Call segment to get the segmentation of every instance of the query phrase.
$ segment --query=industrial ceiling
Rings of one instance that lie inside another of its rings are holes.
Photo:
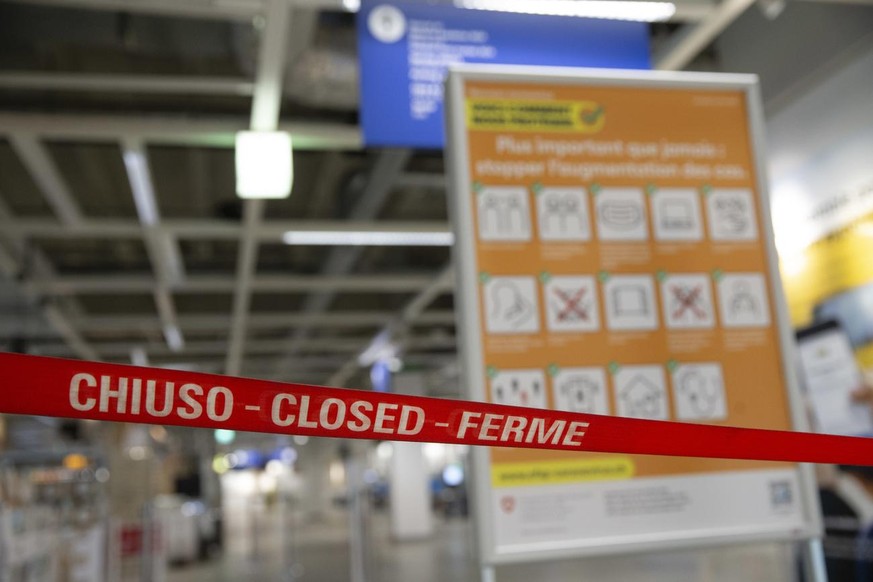
[[[449,231],[442,152],[363,148],[359,132],[354,18],[338,0],[0,0],[0,273],[0,348],[39,354],[169,366],[274,379],[366,387],[367,383],[359,357],[377,337],[393,336],[407,368],[433,372],[442,378],[431,393],[456,394],[451,252],[449,247],[293,246],[282,243],[284,232],[314,230]],[[681,2],[673,21],[652,26],[653,62],[661,69],[718,68],[711,51],[712,43],[754,0]],[[235,132],[266,122],[293,134],[295,178],[292,195],[284,201],[244,202],[236,198],[233,150]]]

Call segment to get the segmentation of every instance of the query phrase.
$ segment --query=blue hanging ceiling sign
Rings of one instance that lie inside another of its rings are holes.
[[[501,64],[640,69],[650,69],[648,24],[639,22],[531,15],[461,9],[450,5],[371,0],[363,0],[357,19],[359,56],[361,68],[361,120],[365,145],[441,149],[444,143],[443,116],[443,82],[449,65],[459,63]]]

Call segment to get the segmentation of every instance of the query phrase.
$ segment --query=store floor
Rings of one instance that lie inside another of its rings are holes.
[[[350,580],[350,557],[348,521],[340,516],[325,523],[306,523],[284,541],[270,535],[271,526],[262,528],[255,544],[250,543],[252,535],[245,535],[245,543],[229,538],[225,554],[216,560],[200,564],[178,566],[170,569],[168,582],[222,582],[227,581],[288,582],[292,580],[326,582]],[[365,577],[359,582],[392,581],[423,581],[475,580],[475,563],[470,552],[471,534],[468,521],[459,519],[439,522],[434,536],[424,541],[397,543],[390,540],[387,515],[375,514],[371,521]]]
[[[298,527],[291,538],[275,535],[275,524],[263,523],[254,530],[230,532],[225,555],[210,562],[171,568],[167,582],[290,582],[295,581],[310,582],[425,582],[478,581],[478,573],[472,553],[472,534],[469,522],[461,519],[438,520],[434,537],[424,541],[398,543],[390,539],[387,515],[376,514],[372,517],[366,576],[353,579],[350,574],[350,555],[346,520],[340,517],[325,523],[308,523]],[[500,567],[497,571],[497,582],[627,581],[714,582],[753,581],[788,582],[796,579],[791,547],[775,544],[763,544],[752,547],[743,546],[698,552],[678,552],[622,557],[605,557],[583,560],[556,561]]]

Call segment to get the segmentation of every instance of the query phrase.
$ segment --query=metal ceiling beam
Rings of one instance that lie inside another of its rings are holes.
[[[320,217],[332,215],[336,204],[337,194],[341,188],[347,172],[351,166],[348,157],[341,152],[331,151],[322,155],[322,160],[317,169],[319,178],[313,188],[312,193],[305,193],[309,201],[307,216]]]
[[[315,8],[299,6],[294,6],[288,37],[286,60],[289,65],[293,66],[298,58],[310,47],[315,39],[319,22],[319,9]]]
[[[327,371],[334,369],[345,361],[345,356],[338,355],[315,356],[311,355],[304,358],[298,357],[293,360],[293,366],[295,370],[303,370],[304,372],[312,370]],[[152,364],[158,366],[170,364],[175,361],[183,360],[187,363],[199,365],[213,364],[220,365],[225,359],[223,354],[210,356],[196,356],[180,355],[169,358],[163,358],[155,357],[151,358]],[[275,361],[275,356],[255,356],[247,355],[246,359],[240,370],[247,368],[264,368]]]
[[[688,1],[675,1],[676,10],[670,20],[674,22],[679,21],[697,21],[705,19],[710,16],[715,9],[717,2],[713,0],[692,0]]]
[[[314,358],[308,357],[304,359],[294,359],[292,370],[284,380],[299,383],[323,384],[324,372],[337,367],[339,363],[338,358]],[[157,359],[151,362],[152,367],[170,368],[182,366],[187,368],[192,367],[201,372],[221,373],[223,363],[220,359],[210,358],[176,358],[172,359]],[[283,378],[271,375],[271,365],[275,359],[270,357],[248,357],[241,371],[243,375],[250,377],[264,377],[282,382]],[[443,367],[452,363],[457,357],[453,354],[422,354],[410,357],[410,362],[437,368]]]
[[[281,109],[283,79],[288,47],[288,35],[291,19],[291,8],[289,0],[267,0],[265,18],[266,22],[263,31],[259,48],[250,122],[250,129],[261,131],[272,131],[277,129]]]
[[[408,351],[435,350],[453,350],[457,348],[457,343],[456,338],[452,335],[439,335],[431,334],[431,335],[416,337],[410,337],[406,339],[405,346]]]
[[[0,269],[10,280],[16,280],[25,275],[36,281],[50,281],[53,276],[53,268],[42,252],[37,249],[28,249],[23,239],[0,229],[0,236],[13,250],[14,254],[0,246]],[[73,354],[84,359],[98,360],[100,356],[88,343],[71,322],[62,305],[50,302],[44,302],[41,294],[23,288],[24,295],[41,306],[42,313],[50,325],[63,339]],[[0,195],[0,219],[12,220],[13,216]],[[23,264],[21,257],[30,254],[30,265]],[[13,329],[15,333],[21,332]]]
[[[255,89],[253,96],[250,125],[253,131],[275,131],[278,125],[282,98],[282,85],[288,42],[288,35],[291,10],[287,0],[268,0],[265,26],[258,55]],[[229,344],[224,373],[230,375],[238,375],[242,367],[251,299],[251,283],[256,272],[259,240],[256,235],[263,219],[266,202],[262,200],[248,200],[244,202],[243,217],[243,229],[240,239],[233,304],[229,334]]]
[[[231,2],[217,2],[213,0],[86,0],[12,0],[22,4],[51,6],[63,8],[95,10],[141,14],[150,14],[175,17],[183,17],[251,22],[252,18],[262,12],[264,3],[260,0],[235,0]]]
[[[396,312],[372,311],[338,311],[318,314],[310,314],[294,312],[257,312],[250,315],[248,325],[249,330],[285,329],[291,327],[312,326],[327,328],[379,327],[388,323],[396,317]],[[147,333],[161,333],[160,323],[151,315],[141,315],[118,314],[112,315],[76,317],[72,322],[82,333],[116,332]],[[183,314],[179,316],[180,325],[187,332],[200,332],[227,331],[228,319],[226,312],[210,314],[188,315]],[[424,312],[415,322],[416,325],[454,325],[454,312],[450,310]],[[0,322],[0,334],[4,329],[3,322]],[[281,345],[281,341],[276,340],[277,345]]]
[[[6,231],[21,236],[49,239],[83,238],[122,239],[139,239],[142,235],[142,227],[137,221],[124,219],[86,219],[74,225],[64,225],[50,219],[26,219],[4,220],[0,216],[0,226]],[[289,231],[304,232],[325,231],[398,232],[449,233],[449,224],[442,221],[388,221],[354,220],[330,220],[268,221],[262,223],[253,235],[261,242],[281,242],[283,234]],[[238,240],[244,227],[237,222],[213,219],[183,220],[162,220],[157,229],[178,239],[191,240]]]
[[[167,369],[181,369],[205,373],[222,374],[223,368],[223,361],[201,361],[195,360],[170,360],[151,362],[150,366]],[[269,376],[269,360],[256,360],[254,365],[246,365],[241,374],[250,378],[258,378],[266,380],[275,380]],[[302,370],[295,375],[295,382],[300,383],[316,384],[319,378],[323,377],[323,373],[316,370]]]
[[[22,134],[12,136],[11,145],[58,218],[64,225],[75,225],[82,221],[82,215],[73,195],[45,146],[34,134]]]
[[[401,187],[417,187],[438,190],[446,190],[446,178],[444,174],[440,173],[414,172],[405,172],[398,177],[396,181],[396,186]]]
[[[140,139],[151,145],[176,145],[233,148],[236,132],[249,129],[249,124],[242,118],[209,118],[190,119],[157,115],[109,115],[33,114],[17,113],[0,113],[0,135],[32,134],[47,139],[92,142],[117,141],[126,137]],[[279,124],[279,130],[290,132],[294,137],[294,150],[361,150],[363,145],[360,127],[337,123],[294,121]]]
[[[653,61],[656,69],[667,70],[681,70],[689,64],[733,22],[750,6],[754,4],[755,0],[721,0],[720,4],[708,16],[698,23],[685,25],[673,34],[666,43],[654,56]]]
[[[262,15],[266,4],[263,0],[236,0],[226,1],[204,0],[31,0],[11,0],[23,4],[52,6],[66,8],[159,15],[166,16],[251,22],[254,17]],[[289,4],[296,8],[346,11],[342,0],[289,0]]]
[[[268,362],[264,362],[260,368],[244,368],[243,373],[246,377],[262,379],[268,381],[280,381],[271,375],[270,370],[271,368]],[[295,383],[317,385],[319,378],[323,377],[323,373],[304,371],[295,376]],[[213,366],[206,365],[198,369],[204,372],[222,374],[222,364],[217,364]]]
[[[163,344],[150,344],[144,345],[140,342],[110,342],[94,343],[96,349],[107,358],[116,358],[120,359],[128,357],[132,349],[141,348],[152,358],[158,358],[172,356],[185,356],[222,355],[226,353],[228,345],[226,341],[220,340],[208,340],[206,341],[187,341],[183,350],[177,353],[170,350]],[[362,339],[332,338],[313,338],[313,344],[307,346],[312,352],[337,353],[346,353],[358,351]],[[246,353],[256,355],[280,354],[280,348],[274,340],[249,340],[246,345]],[[33,347],[35,353],[40,355],[59,356],[66,353],[66,348],[61,344],[38,344]]]
[[[188,340],[181,352],[174,352],[165,345],[157,343],[151,344],[139,342],[91,342],[95,349],[105,358],[123,359],[129,357],[132,350],[141,349],[151,358],[220,355],[226,353],[228,345],[224,340]],[[370,340],[370,336],[360,337],[339,336],[311,338],[307,341],[305,347],[307,352],[342,354],[359,352],[362,345]],[[425,335],[410,338],[407,345],[411,351],[450,350],[455,348],[455,339],[452,335],[440,336]],[[285,355],[281,344],[273,340],[250,340],[246,344],[246,355]],[[51,356],[63,356],[69,353],[68,347],[60,343],[37,343],[32,346],[33,354]]]
[[[833,4],[841,4],[864,5],[873,5],[873,0],[803,0],[810,2],[819,2]]]
[[[411,151],[405,150],[382,150],[370,174],[367,183],[350,214],[350,221],[373,220],[378,214],[394,185],[396,179],[401,173],[411,157]],[[362,251],[362,247],[335,248],[325,262],[321,272],[325,275],[341,275],[349,272],[357,261]],[[309,295],[305,301],[303,310],[308,313],[320,313],[326,311],[337,295],[337,290],[329,290],[321,293]],[[298,350],[301,343],[305,341],[311,331],[307,328],[299,328],[288,338],[288,353],[293,354]],[[286,367],[280,364],[276,374],[281,374],[286,371]]]
[[[405,326],[421,318],[424,311],[432,302],[448,288],[452,288],[454,281],[454,271],[451,263],[444,267],[438,275],[414,297],[403,309],[400,316],[399,326]]]
[[[361,367],[360,361],[363,354],[376,341],[389,341],[404,334],[411,324],[417,321],[421,321],[425,310],[442,291],[447,285],[451,285],[453,280],[453,266],[449,264],[443,268],[437,276],[411,300],[404,306],[399,315],[394,317],[383,330],[361,346],[361,351],[350,358],[327,379],[326,384],[330,386],[344,386]],[[406,345],[404,341],[400,338],[398,348],[401,352]]]
[[[380,153],[362,193],[351,212],[347,224],[362,222],[376,224],[373,220],[381,209],[397,178],[403,170],[413,153],[408,150],[385,150]],[[326,275],[341,275],[349,272],[357,261],[363,249],[358,246],[350,249],[335,249],[326,260],[321,272]],[[334,295],[321,294],[310,296],[307,300],[307,311],[322,311],[334,300]],[[400,223],[379,223],[389,228],[400,226]]]
[[[238,256],[229,333],[229,345],[226,357],[226,364],[224,373],[228,375],[238,375],[240,371],[249,319],[250,319],[251,285],[257,265],[258,244],[254,234],[257,230],[263,216],[265,205],[264,200],[249,200],[244,204],[243,229]]]
[[[43,313],[50,325],[59,332],[73,352],[80,358],[93,361],[101,359],[99,355],[84,339],[79,332],[70,322],[70,319],[66,316],[58,305],[50,304],[43,307]]]
[[[0,72],[0,88],[5,90],[95,92],[180,95],[212,95],[252,96],[254,84],[250,81],[240,78],[173,76],[155,75],[136,75],[28,72],[7,72]]]
[[[338,289],[344,292],[411,293],[418,291],[430,282],[431,276],[414,274],[398,275],[355,275],[339,276],[309,275],[258,275],[251,281],[251,291],[264,293],[315,292],[326,289]],[[55,277],[50,280],[25,282],[25,287],[35,292],[45,295],[57,296],[78,294],[103,295],[137,294],[151,293],[157,284],[153,277],[140,275],[93,275]],[[206,276],[187,276],[183,282],[172,285],[172,292],[179,293],[215,294],[232,292],[236,284],[230,276]],[[452,285],[447,285],[444,291],[450,290]]]
[[[0,272],[4,273],[9,278],[15,278],[19,271],[18,263],[8,250],[1,245],[0,246]]]
[[[141,234],[159,286],[168,289],[181,283],[185,278],[184,262],[177,242],[171,232],[161,227],[162,221],[153,184],[147,150],[141,141],[129,139],[122,141],[123,158],[134,199],[138,217]]]
[[[405,149],[387,149],[381,151],[369,175],[365,188],[355,203],[348,219],[355,220],[374,220],[382,209],[392,189],[396,187],[396,181],[412,156],[411,150]],[[339,259],[335,262],[349,261],[347,259]]]
[[[172,290],[173,285],[178,284],[184,279],[183,261],[176,241],[171,239],[168,234],[159,230],[161,218],[153,185],[147,151],[142,141],[127,138],[122,141],[122,154],[143,235],[143,240],[153,271],[155,282],[153,293],[155,304],[162,327],[163,335],[168,347],[173,351],[180,351],[184,346],[184,338],[179,326]]]
[[[438,353],[423,353],[409,354],[404,357],[404,364],[408,364],[411,367],[425,367],[435,371],[443,369],[457,361],[458,357],[456,353],[449,353],[442,352]]]

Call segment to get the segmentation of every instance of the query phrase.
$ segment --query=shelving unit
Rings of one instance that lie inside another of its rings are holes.
[[[6,453],[0,455],[0,582],[101,582],[105,580],[107,536],[107,509],[105,483],[110,475],[99,456],[93,450],[61,450]]]

